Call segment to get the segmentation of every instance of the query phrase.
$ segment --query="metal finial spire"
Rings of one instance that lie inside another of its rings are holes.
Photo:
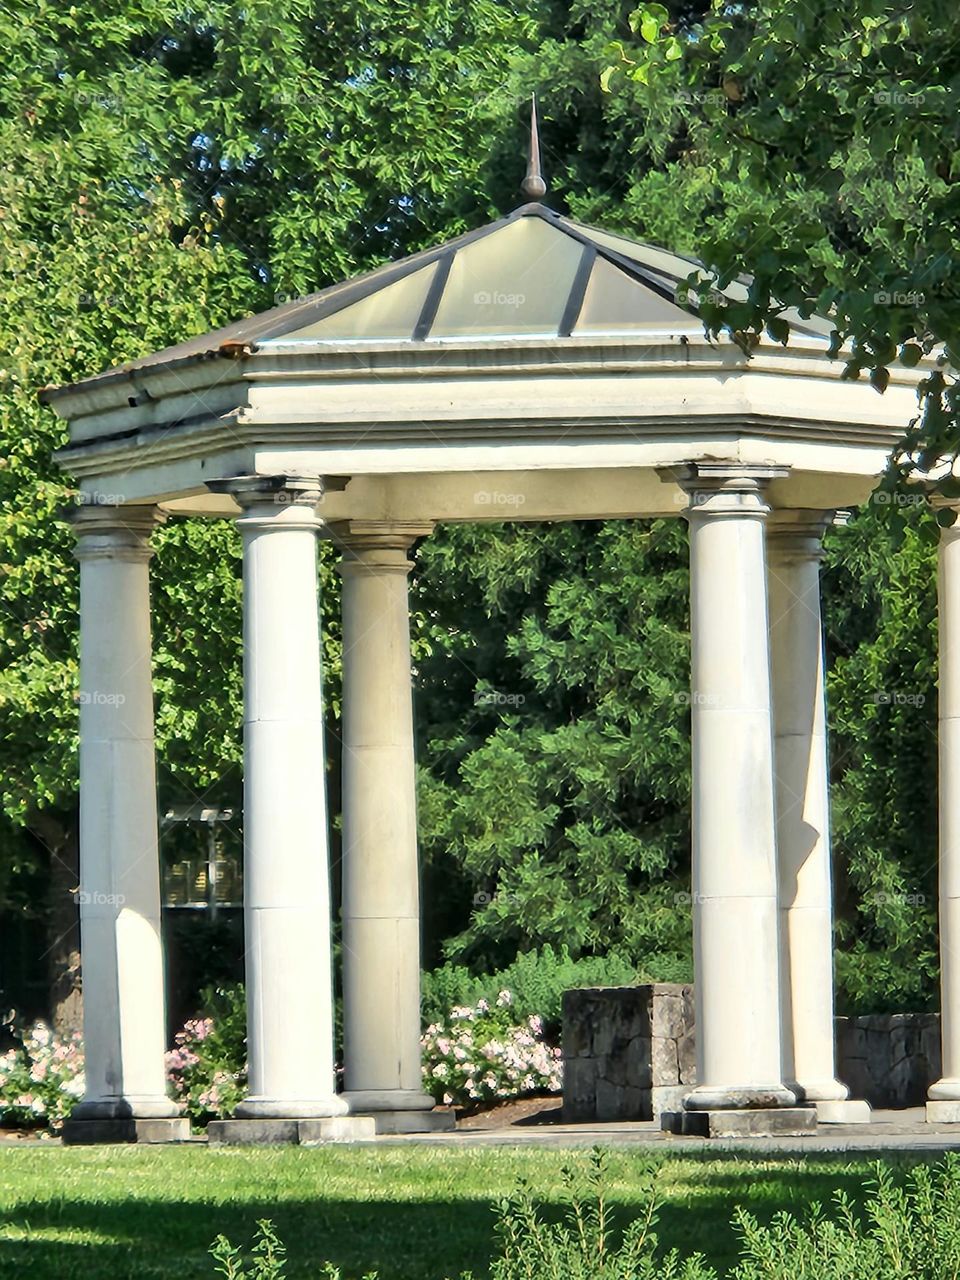
[[[521,192],[530,200],[539,200],[545,195],[547,187],[542,176],[536,98],[534,93],[531,99],[531,115],[529,157],[526,175],[521,185]]]

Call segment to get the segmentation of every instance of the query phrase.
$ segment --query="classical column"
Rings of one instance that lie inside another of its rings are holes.
[[[692,681],[692,882],[698,1085],[684,1099],[683,1131],[710,1134],[805,1131],[815,1124],[815,1111],[796,1107],[796,1096],[783,1082],[778,941],[777,873],[765,543],[766,483],[787,473],[782,469],[696,462],[671,475],[688,493],[691,582]]]
[[[776,511],[768,524],[767,537],[779,886],[781,988],[785,1080],[805,1101],[814,1103],[821,1123],[868,1122],[871,1112],[866,1102],[848,1100],[849,1089],[836,1079],[833,983],[833,924],[828,769],[819,565],[822,558],[822,535],[831,518],[829,513],[801,510]]]
[[[938,583],[939,623],[939,673],[938,690],[939,724],[939,928],[941,976],[941,1012],[942,1076],[929,1090],[925,1117],[932,1122],[960,1122],[960,521],[940,531]]]
[[[433,1100],[422,1088],[420,1045],[420,927],[416,797],[407,577],[412,566],[406,555],[415,538],[430,533],[430,527],[353,521],[333,529],[344,556],[341,561],[343,626],[343,742],[342,765],[343,825],[343,1006],[345,1094],[353,1111],[374,1113],[379,1132],[410,1132],[454,1126],[452,1113],[432,1112]]]
[[[163,517],[152,507],[97,506],[80,507],[73,516],[80,567],[80,904],[86,1092],[64,1128],[65,1142],[178,1140],[189,1136],[188,1124],[166,1092],[164,1060],[165,1032],[152,685],[149,583],[150,532]]]
[[[231,493],[242,509],[238,522],[243,542],[244,743],[244,911],[250,1096],[238,1107],[235,1120],[215,1122],[213,1141],[292,1141],[351,1136],[330,1117],[344,1117],[348,1107],[335,1091],[333,1044],[331,932],[317,565],[318,506],[323,488],[317,478],[253,476],[212,483],[210,488]]]

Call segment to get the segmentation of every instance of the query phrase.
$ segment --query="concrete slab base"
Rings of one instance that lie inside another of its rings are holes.
[[[960,1123],[960,1100],[937,1100],[927,1102],[925,1109],[925,1119],[927,1123],[946,1124]]]
[[[871,1122],[872,1116],[871,1108],[865,1100],[819,1100],[814,1103],[818,1123],[825,1124],[867,1124]]]
[[[421,1111],[403,1110],[368,1112],[370,1118],[375,1122],[376,1134],[407,1134],[453,1132],[456,1128],[456,1119],[454,1111],[438,1110]]]
[[[376,1137],[376,1126],[373,1117],[340,1116],[305,1119],[276,1119],[270,1118],[232,1119],[211,1121],[206,1128],[209,1145],[257,1145],[274,1144],[317,1145],[329,1143],[349,1143],[371,1141]]]
[[[62,1132],[62,1140],[65,1145],[85,1145],[107,1143],[135,1143],[150,1144],[188,1141],[190,1137],[190,1122],[186,1117],[157,1118],[115,1117],[109,1118],[66,1119]]]
[[[766,1136],[799,1136],[816,1133],[817,1115],[815,1107],[763,1108],[735,1110],[686,1111],[664,1114],[661,1127],[668,1132],[680,1135],[713,1138],[732,1138]]]

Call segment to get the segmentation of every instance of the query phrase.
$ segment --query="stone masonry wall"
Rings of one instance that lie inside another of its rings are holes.
[[[661,1112],[677,1110],[683,1094],[695,1083],[692,986],[677,984],[650,984],[624,988],[592,988],[565,992],[563,1003],[564,1119],[569,1122],[659,1119]]]
[[[564,1119],[569,1122],[595,1121],[658,1120],[663,1112],[679,1110],[682,1097],[696,1081],[693,988],[688,984],[653,984],[619,988],[592,988],[565,992],[563,1003]],[[939,1014],[892,1014],[836,1018],[838,1078],[849,1086],[851,1098],[867,1100],[872,1107],[896,1109],[923,1105],[928,1088],[941,1074]]]
[[[872,1107],[896,1109],[923,1105],[929,1086],[941,1076],[940,1016],[935,1013],[920,1014],[896,1014],[836,1018],[837,1077],[849,1087],[851,1097],[868,1101]]]

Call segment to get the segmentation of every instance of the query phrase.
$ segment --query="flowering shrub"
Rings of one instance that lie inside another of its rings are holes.
[[[216,1116],[230,1116],[246,1094],[246,1019],[243,987],[234,987],[204,991],[203,996],[208,1015],[187,1021],[174,1038],[174,1048],[166,1054],[166,1069],[174,1098],[183,1105],[185,1111],[194,1121],[204,1121]]]
[[[536,1014],[519,1021],[511,1009],[512,997],[510,991],[502,990],[493,1005],[482,998],[475,1006],[459,1006],[452,1009],[447,1019],[430,1024],[422,1036],[424,1087],[439,1102],[467,1107],[538,1092],[559,1092],[562,1087],[561,1051],[544,1041],[542,1019]]]
[[[448,962],[439,968],[424,972],[421,979],[423,1017],[425,1023],[443,1019],[452,1006],[478,1004],[481,998],[494,1003],[497,992],[507,989],[511,994],[517,1021],[534,1014],[542,1016],[546,1028],[560,1030],[563,992],[582,987],[632,985],[638,981],[691,981],[690,972],[674,973],[663,963],[658,966],[656,977],[641,977],[637,965],[616,953],[600,956],[572,958],[566,945],[555,948],[546,943],[541,949],[519,953],[509,966],[492,973],[477,975],[464,966]]]
[[[0,1124],[9,1127],[37,1127],[46,1125],[57,1131],[66,1116],[84,1092],[83,1057],[80,1033],[64,1037],[58,1036],[44,1022],[38,1021],[28,1029],[16,1033],[21,1043],[0,1056]]]

